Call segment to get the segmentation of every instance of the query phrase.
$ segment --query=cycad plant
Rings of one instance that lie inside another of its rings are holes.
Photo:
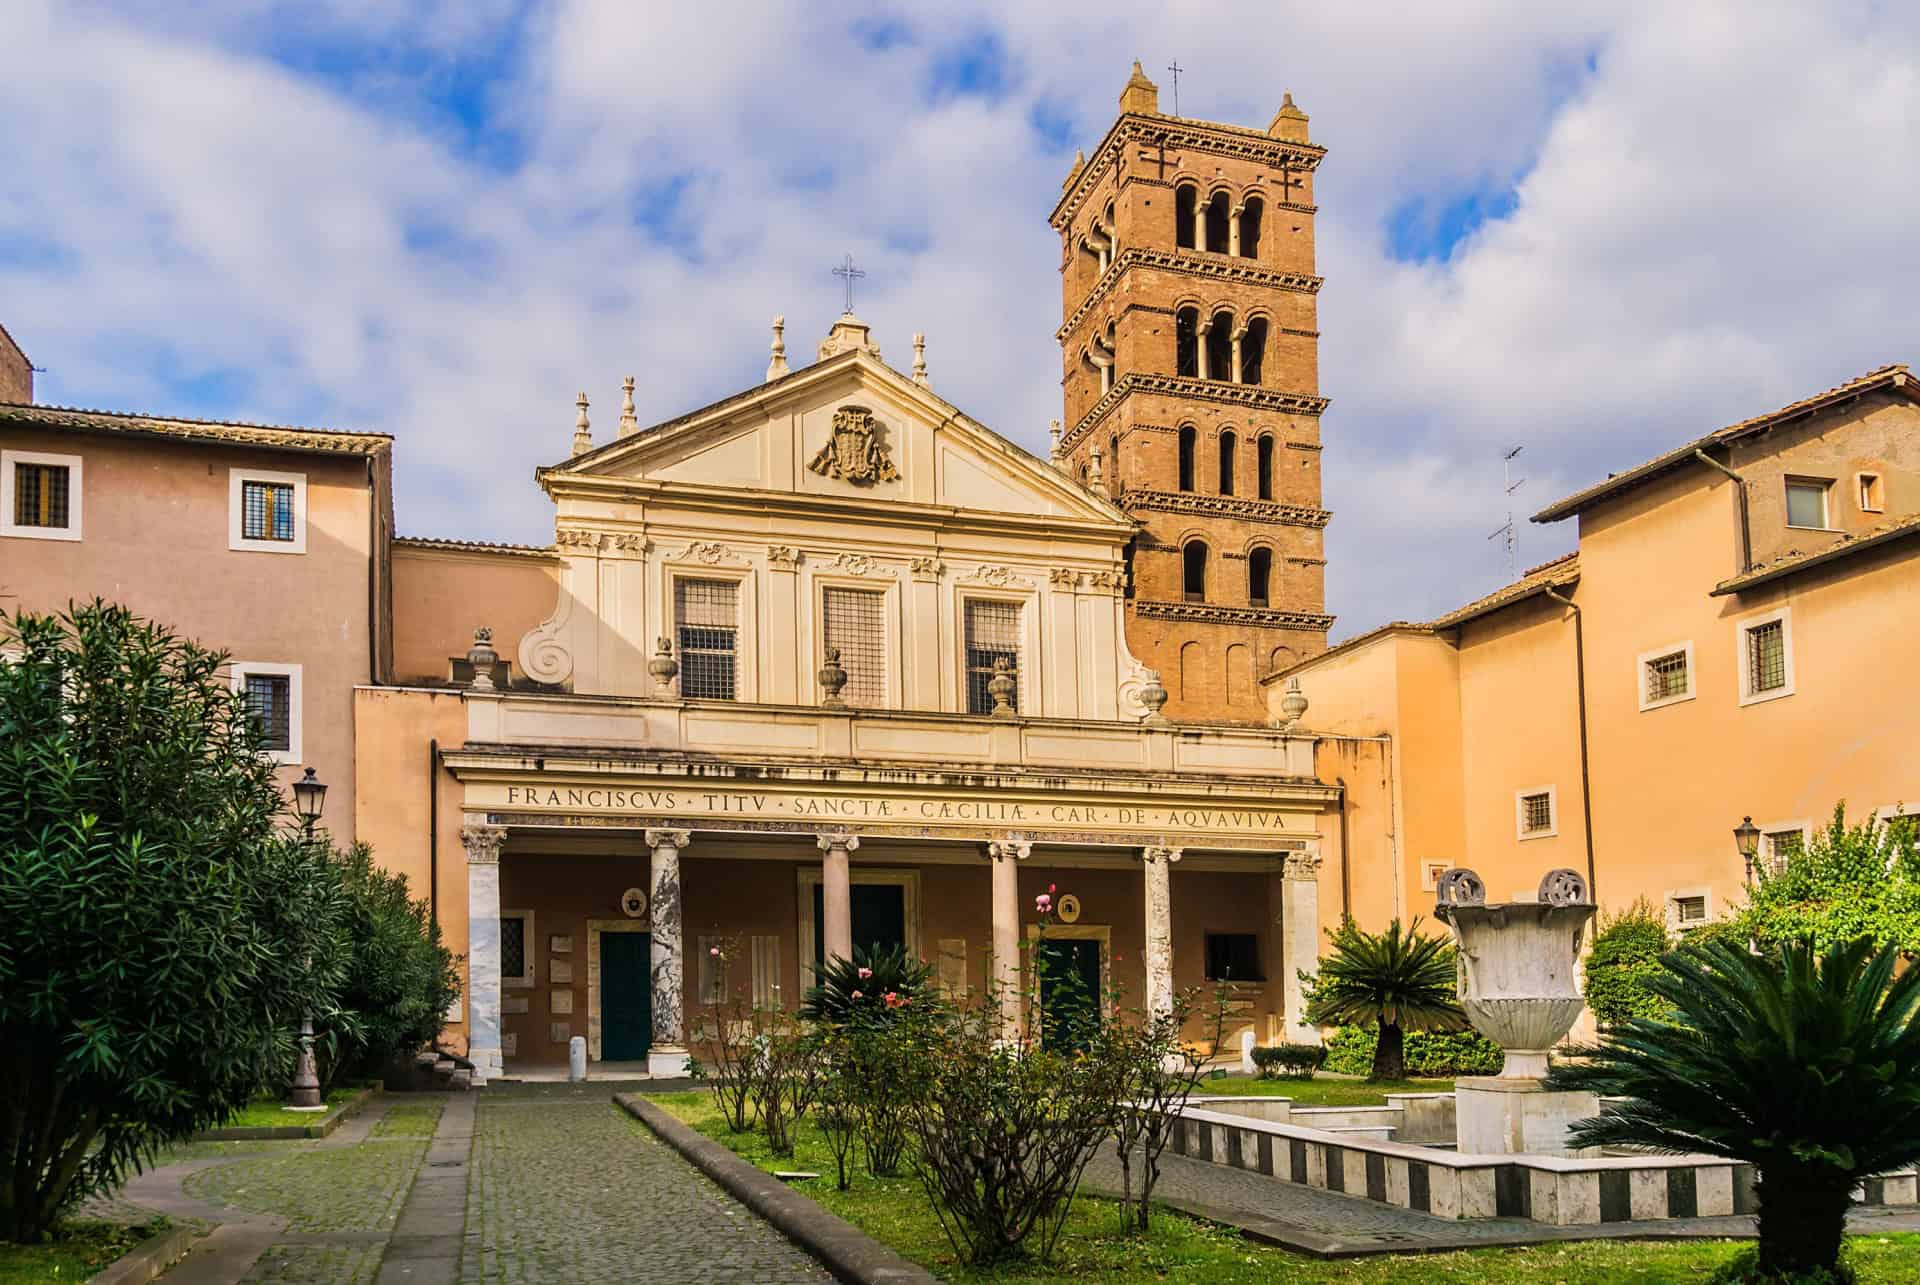
[[[1350,917],[1329,934],[1333,952],[1321,961],[1317,977],[1311,980],[1307,1016],[1315,1024],[1378,1025],[1379,1032],[1369,1076],[1370,1081],[1405,1079],[1404,1035],[1407,1030],[1461,1030],[1468,1022],[1456,999],[1454,947],[1444,939],[1420,935],[1418,917],[1404,931],[1397,917],[1383,933],[1366,933]]]
[[[1574,1146],[1636,1146],[1669,1153],[1703,1153],[1751,1163],[1758,1169],[1759,1237],[1755,1276],[1760,1280],[1848,1277],[1837,1263],[1850,1191],[1862,1179],[1907,1165],[1920,1158],[1920,1025],[1911,1020],[1920,1001],[1920,969],[1896,977],[1896,953],[1860,940],[1820,950],[1805,942],[1780,943],[1757,954],[1725,940],[1685,947],[1662,958],[1663,972],[1643,984],[1672,1008],[1669,1017],[1632,1017],[1579,1060],[1555,1066],[1548,1085],[1627,1098],[1571,1128]]]

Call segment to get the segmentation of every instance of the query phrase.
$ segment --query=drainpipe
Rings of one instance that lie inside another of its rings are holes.
[[[1730,468],[1709,456],[1702,449],[1696,448],[1693,453],[1697,459],[1722,473],[1737,485],[1736,498],[1740,541],[1740,561],[1739,572],[1744,573],[1753,569],[1747,485],[1744,478]]]
[[[1350,875],[1352,860],[1350,845],[1349,812],[1349,802],[1346,784],[1344,777],[1336,777],[1336,783],[1341,789],[1341,800],[1339,820],[1342,854],[1341,875],[1342,922],[1351,917],[1351,886]]]
[[[1576,652],[1576,670],[1578,705],[1578,722],[1584,826],[1589,894],[1597,902],[1597,878],[1593,834],[1588,736],[1587,705],[1585,694],[1583,621],[1581,607],[1549,585],[1544,589],[1545,595],[1573,611]]]
[[[438,927],[437,900],[437,854],[438,808],[437,777],[440,765],[440,755],[437,738],[430,739],[429,782],[429,885],[430,919]]]

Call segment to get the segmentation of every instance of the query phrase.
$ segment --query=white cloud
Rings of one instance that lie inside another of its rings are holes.
[[[1874,4],[1537,5],[1471,0],[1382,16],[1366,6],[1217,5],[1206,22],[1156,4],[872,11],[905,38],[866,43],[816,7],[333,3],[73,6],[23,0],[1,51],[0,317],[42,365],[46,399],[351,424],[396,433],[402,529],[424,533],[541,540],[550,518],[529,471],[566,450],[575,391],[588,390],[601,433],[612,427],[621,375],[637,375],[642,417],[665,418],[759,378],[771,313],[786,312],[792,351],[805,355],[839,306],[829,265],[849,249],[871,270],[858,305],[899,364],[922,329],[939,391],[1035,449],[1058,408],[1058,246],[1045,222],[1072,147],[1098,139],[1134,55],[1173,97],[1162,64],[1180,57],[1182,111],[1261,126],[1290,87],[1331,152],[1319,180],[1322,306],[1330,593],[1344,632],[1441,611],[1499,582],[1500,450],[1525,441],[1524,511],[1677,441],[1920,349],[1910,306],[1920,262],[1907,245],[1920,197],[1913,155],[1920,112],[1920,17]],[[1414,199],[1432,209],[1513,184],[1512,210],[1433,262],[1397,263],[1387,253],[1389,215]],[[930,95],[934,64],[986,33],[1006,57],[1001,93]],[[1524,529],[1523,562],[1560,551],[1571,532]],[[1064,154],[1030,125],[1036,110],[1074,123]]]

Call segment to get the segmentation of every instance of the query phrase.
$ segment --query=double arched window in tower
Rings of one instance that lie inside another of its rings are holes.
[[[1194,305],[1184,305],[1176,311],[1176,374],[1183,377],[1258,385],[1262,382],[1269,323],[1264,316],[1257,315],[1239,321],[1231,311],[1221,308],[1206,312]]]
[[[1208,584],[1210,549],[1205,540],[1194,536],[1181,545],[1182,565],[1182,599],[1190,604],[1208,601]],[[1248,549],[1245,559],[1246,571],[1246,601],[1249,606],[1263,608],[1270,606],[1272,599],[1272,550],[1263,544]]]
[[[1271,501],[1275,498],[1275,437],[1269,432],[1261,432],[1255,442],[1254,498]],[[1192,425],[1183,425],[1178,430],[1177,461],[1177,484],[1180,492],[1191,493],[1197,491],[1198,430]],[[1237,493],[1238,480],[1237,463],[1240,447],[1239,439],[1233,429],[1223,429],[1218,438],[1217,494],[1231,496]],[[1113,476],[1117,477],[1118,445],[1114,449],[1115,466]]]
[[[1227,189],[1216,189],[1203,199],[1196,183],[1182,183],[1175,188],[1176,247],[1249,258],[1258,258],[1264,207],[1263,197],[1252,193],[1237,201]]]

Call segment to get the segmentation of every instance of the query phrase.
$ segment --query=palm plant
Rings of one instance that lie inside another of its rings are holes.
[[[817,981],[804,995],[799,1015],[806,1020],[842,1024],[888,1023],[900,1008],[915,1002],[925,1005],[934,999],[930,983],[934,970],[928,964],[908,956],[903,946],[877,944],[870,950],[855,945],[851,958],[836,956],[813,968]]]
[[[1636,1146],[1668,1153],[1703,1153],[1751,1163],[1758,1169],[1759,1229],[1757,1276],[1766,1281],[1823,1273],[1846,1280],[1837,1262],[1851,1189],[1862,1180],[1920,1159],[1920,1025],[1912,1020],[1920,999],[1920,968],[1896,978],[1896,952],[1863,939],[1819,950],[1806,941],[1774,945],[1757,954],[1725,940],[1684,947],[1663,957],[1663,972],[1643,984],[1672,1008],[1669,1017],[1633,1017],[1578,1061],[1554,1067],[1548,1087],[1586,1090],[1627,1099],[1571,1127],[1574,1146]]]
[[[1333,949],[1311,982],[1306,1017],[1317,1024],[1378,1025],[1379,1031],[1369,1081],[1405,1079],[1404,1035],[1406,1030],[1461,1030],[1468,1022],[1456,999],[1454,947],[1446,940],[1421,935],[1418,916],[1404,931],[1397,917],[1383,933],[1367,933],[1350,918],[1329,934]]]

